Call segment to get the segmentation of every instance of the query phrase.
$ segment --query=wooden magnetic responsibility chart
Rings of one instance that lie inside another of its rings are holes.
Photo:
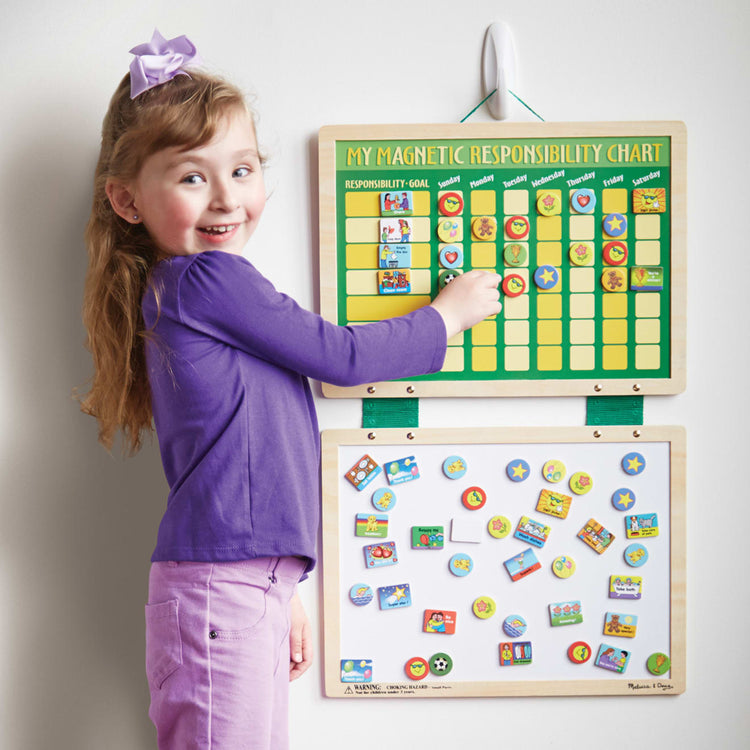
[[[685,439],[682,427],[577,427],[571,428],[382,429],[375,434],[362,430],[324,431],[322,444],[325,690],[330,697],[423,697],[603,694],[632,695],[682,693],[685,688]]]
[[[493,269],[504,276],[501,314],[450,340],[443,370],[407,381],[348,388],[323,385],[325,396],[463,396],[667,394],[685,389],[685,229],[686,133],[682,122],[645,123],[506,123],[441,125],[328,126],[320,130],[321,311],[325,317],[341,325],[358,324],[400,315],[429,303],[437,293],[442,277],[475,268]]]

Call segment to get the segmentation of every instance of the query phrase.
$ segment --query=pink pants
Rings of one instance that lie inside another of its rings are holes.
[[[288,745],[289,633],[289,603],[306,563],[299,558],[283,557],[225,563],[153,562],[149,579],[149,602],[146,606],[146,668],[151,697],[149,714],[157,729],[160,750],[284,750]]]

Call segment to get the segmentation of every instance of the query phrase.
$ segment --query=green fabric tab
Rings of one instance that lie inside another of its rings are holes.
[[[587,398],[587,406],[586,425],[643,425],[643,396],[594,396]]]
[[[419,426],[419,398],[390,398],[372,399],[364,398],[362,412],[362,428],[406,427],[415,428]]]

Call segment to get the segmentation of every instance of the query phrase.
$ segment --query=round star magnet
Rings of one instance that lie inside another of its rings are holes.
[[[632,452],[624,456],[622,460],[622,467],[625,472],[630,475],[639,475],[644,471],[646,463],[643,455],[637,452]]]
[[[623,214],[617,213],[610,213],[603,219],[603,229],[606,234],[611,237],[619,237],[626,233],[627,227],[627,219]]]
[[[631,509],[634,505],[636,498],[635,492],[628,488],[619,488],[612,495],[612,504],[617,510],[626,511]]]
[[[517,482],[521,482],[528,478],[530,471],[530,466],[524,459],[516,459],[510,462],[509,462],[506,468],[506,472],[511,481]]]
[[[554,288],[557,284],[559,280],[559,273],[557,269],[550,265],[543,265],[536,269],[534,276],[534,282],[540,289],[547,290]]]

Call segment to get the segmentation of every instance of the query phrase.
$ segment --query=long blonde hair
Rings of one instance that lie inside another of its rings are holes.
[[[191,70],[190,76],[182,75],[130,99],[130,76],[126,75],[115,92],[103,122],[101,150],[95,173],[93,203],[85,235],[89,261],[84,290],[83,321],[87,331],[87,347],[92,353],[94,368],[90,391],[79,399],[82,411],[98,419],[100,442],[110,450],[117,430],[122,430],[125,451],[132,454],[140,450],[143,433],[152,431],[151,396],[146,367],[145,348],[146,331],[141,310],[141,301],[157,258],[157,250],[143,224],[131,224],[115,213],[106,194],[106,185],[111,179],[127,183],[137,178],[144,161],[151,155],[170,146],[188,150],[207,144],[212,139],[222,118],[235,108],[248,109],[242,93],[222,78]]]

